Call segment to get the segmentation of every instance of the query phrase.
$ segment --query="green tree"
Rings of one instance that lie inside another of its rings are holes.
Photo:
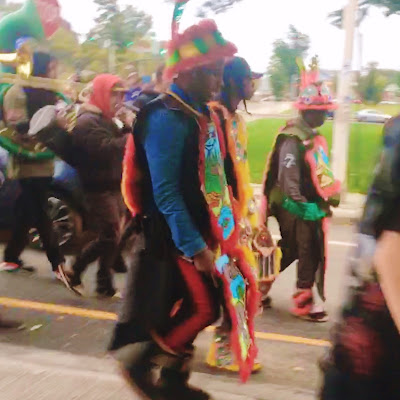
[[[64,28],[60,28],[49,40],[50,46],[51,51],[58,60],[68,65],[74,65],[74,60],[78,55],[80,50],[80,46],[79,41],[77,35],[73,32]]]
[[[60,28],[49,41],[52,54],[57,58],[61,67],[61,77],[68,76],[77,71],[87,70],[91,70],[99,73],[107,71],[108,67],[108,54],[107,50],[101,47],[98,43],[89,41],[80,45],[77,35],[73,32],[64,28]]]
[[[383,92],[388,83],[387,78],[379,72],[377,63],[368,63],[368,71],[367,75],[359,77],[358,86],[357,88],[360,95],[365,102],[374,103],[376,104],[382,100]]]
[[[226,11],[230,8],[237,3],[241,2],[243,0],[207,0],[198,10],[198,16],[201,17],[206,17],[210,12],[213,13],[218,14],[222,13]]]
[[[362,5],[376,6],[384,9],[384,13],[388,16],[394,14],[400,14],[400,2],[397,0],[365,0],[361,2],[361,6]]]
[[[371,6],[375,6],[383,9],[386,16],[389,16],[395,14],[400,14],[400,0],[359,0],[359,11],[357,25],[359,26],[362,22],[367,16]],[[339,28],[342,28],[344,11],[343,9],[339,9],[329,14],[328,17],[331,21],[331,23]]]
[[[272,65],[269,69],[271,88],[274,95],[277,100],[281,100],[284,98],[285,92],[287,89],[287,81],[283,71],[282,70],[279,66],[280,65]]]
[[[334,11],[329,14],[328,15],[328,19],[330,19],[331,24],[340,29],[342,29],[344,14],[344,9],[340,9]],[[358,28],[368,15],[370,7],[365,1],[362,1],[359,5],[358,13],[357,18],[357,26]]]
[[[89,32],[88,39],[96,41],[103,46],[109,41],[121,51],[123,51],[137,40],[141,39],[149,32],[152,27],[152,17],[132,6],[120,7],[118,0],[95,0],[98,10],[98,15],[95,21],[97,25]]]
[[[84,43],[80,46],[79,51],[76,56],[75,68],[79,70],[84,70],[84,69],[93,71],[97,73],[102,73],[108,71],[108,50],[99,46],[99,43],[89,41]]]
[[[310,46],[310,40],[308,36],[300,32],[292,25],[290,25],[288,35],[286,39],[280,39],[274,42],[273,47],[273,53],[270,61],[270,65],[268,70],[271,84],[275,97],[279,98],[283,97],[284,92],[288,90],[293,77],[297,77],[299,73],[296,59],[305,57]]]
[[[203,18],[207,16],[207,15],[211,13],[218,14],[222,13],[226,11],[237,3],[241,2],[243,0],[205,0],[202,4],[198,9],[197,12],[198,16]],[[170,3],[175,3],[175,0],[165,0]]]

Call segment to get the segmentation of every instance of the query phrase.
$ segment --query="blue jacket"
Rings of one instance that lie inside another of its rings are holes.
[[[159,211],[164,215],[172,234],[172,238],[177,248],[189,258],[206,248],[205,240],[194,223],[185,203],[181,185],[181,180],[186,139],[189,135],[196,134],[186,121],[180,118],[180,114],[164,107],[155,109],[151,112],[144,127],[142,142],[147,158],[155,203]],[[197,110],[201,110],[177,85],[173,84],[170,89],[184,101]]]

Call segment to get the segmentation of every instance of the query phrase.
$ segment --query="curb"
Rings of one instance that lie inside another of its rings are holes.
[[[26,387],[29,383],[29,393],[42,393],[37,399],[54,397],[58,399],[73,400],[84,400],[90,398],[99,398],[106,399],[117,398],[121,400],[137,399],[118,374],[115,362],[110,357],[100,358],[77,355],[57,351],[11,345],[0,343],[0,372],[2,376],[0,387],[2,394],[6,396],[7,400],[16,400],[24,397]],[[215,400],[312,400],[316,397],[312,391],[299,388],[276,385],[268,382],[262,383],[249,382],[245,385],[238,383],[237,379],[228,379],[222,376],[194,372],[191,382],[212,394]],[[11,379],[15,379],[16,374],[18,379],[18,386],[5,384]]]

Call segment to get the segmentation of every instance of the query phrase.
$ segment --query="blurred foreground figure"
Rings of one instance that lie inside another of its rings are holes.
[[[199,333],[218,318],[222,297],[217,276],[226,282],[230,279],[231,312],[236,313],[237,331],[235,347],[239,356],[244,380],[248,377],[256,352],[253,333],[251,327],[257,304],[257,294],[254,275],[242,262],[241,252],[237,247],[238,231],[232,207],[233,201],[224,168],[223,138],[216,115],[206,105],[220,90],[225,57],[233,57],[236,47],[224,39],[213,21],[203,21],[180,34],[176,31],[178,22],[174,20],[173,38],[170,44],[170,57],[165,71],[166,79],[174,81],[167,93],[148,103],[138,114],[133,136],[129,138],[124,162],[123,193],[127,205],[141,225],[141,232],[136,241],[124,304],[110,348],[121,365],[124,376],[136,391],[145,399],[175,400],[179,399],[206,400],[210,398],[209,394],[188,385],[194,350],[193,343]],[[158,383],[153,374],[156,365],[162,368]],[[177,6],[175,17],[183,10]]]
[[[339,205],[340,183],[335,180],[329,164],[329,152],[326,140],[316,129],[324,124],[327,111],[335,108],[326,86],[318,80],[318,67],[314,64],[310,72],[306,72],[302,65],[301,93],[296,105],[300,113],[298,118],[288,122],[278,135],[268,163],[264,190],[264,208],[278,220],[282,239],[279,244],[282,251],[281,272],[298,259],[298,276],[291,313],[297,317],[316,322],[327,322],[327,315],[322,305],[316,305],[312,290],[315,282],[321,299],[325,301],[324,284],[327,261],[326,257],[325,240],[327,233],[327,217],[331,215],[330,207]]]
[[[324,381],[320,400],[396,400],[400,398],[400,223],[400,117],[396,117],[386,124],[384,134],[384,149],[367,200],[357,239],[357,246],[350,258],[345,301],[342,311],[341,319],[334,329],[333,346],[327,358],[322,364],[324,372]]]
[[[29,158],[17,152],[11,154],[8,172],[10,178],[18,180],[21,189],[15,204],[15,223],[10,241],[8,243],[4,252],[4,262],[0,264],[0,271],[18,271],[23,265],[20,257],[29,240],[29,232],[31,228],[36,228],[38,232],[48,259],[51,264],[53,272],[58,279],[63,279],[63,268],[64,258],[59,248],[58,239],[51,220],[48,214],[48,199],[54,171],[54,154],[50,154],[48,158],[44,158],[44,152],[38,153],[36,158]],[[23,87],[18,83],[11,86],[4,96],[3,103],[4,121],[7,128],[13,132],[11,138],[16,145],[29,150],[33,153],[39,147],[37,142],[31,140],[28,136],[29,123],[35,113],[41,108],[48,105],[55,105],[59,99],[58,94],[51,90]],[[45,78],[55,78],[56,63],[49,53],[35,52],[33,58],[34,65],[33,76]]]

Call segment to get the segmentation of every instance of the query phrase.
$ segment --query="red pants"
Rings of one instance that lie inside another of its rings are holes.
[[[178,352],[185,351],[189,345],[193,342],[199,333],[214,322],[219,318],[220,303],[218,290],[214,286],[212,279],[197,271],[196,267],[191,263],[179,258],[178,265],[182,278],[182,295],[182,299],[178,302],[179,308],[175,314],[171,319],[171,326],[166,335],[164,335],[163,342],[171,349]]]

